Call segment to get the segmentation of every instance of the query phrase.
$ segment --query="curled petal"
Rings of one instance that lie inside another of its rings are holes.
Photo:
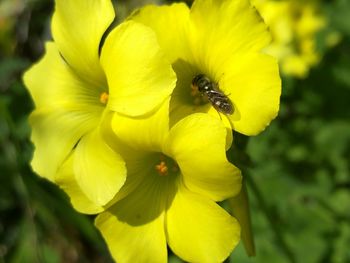
[[[74,152],[62,165],[58,171],[54,181],[59,185],[59,187],[61,188],[66,192],[70,199],[72,205],[75,209],[81,213],[90,214],[96,214],[102,212],[104,208],[92,202],[82,191],[76,180],[74,173]]]
[[[95,203],[101,206],[105,205],[113,198],[123,185],[126,179],[126,168],[125,163],[121,156],[111,148],[107,144],[102,138],[98,129],[95,129],[94,131],[86,135],[82,138],[77,146],[74,161],[74,170],[77,182],[86,196]]]

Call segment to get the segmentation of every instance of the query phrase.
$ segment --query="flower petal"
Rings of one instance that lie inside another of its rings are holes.
[[[160,152],[162,146],[165,139],[168,134],[169,128],[169,104],[170,96],[155,113],[149,116],[141,118],[129,118],[119,114],[115,113],[112,119],[112,128],[117,137],[124,143],[130,147],[136,150],[152,152]]]
[[[32,127],[32,134],[31,138],[35,146],[34,156],[32,162],[32,166],[35,172],[52,181],[57,168],[67,156],[81,137],[87,132],[94,128],[98,124],[103,107],[99,100],[99,90],[84,82],[79,79],[66,64],[60,55],[54,43],[46,43],[46,53],[42,60],[26,72],[23,78],[26,86],[30,92],[37,109],[31,114],[30,119]]]
[[[184,260],[188,262],[206,262],[210,263],[215,262],[223,262],[229,256],[231,252],[240,240],[240,228],[238,222],[232,217],[222,208],[208,198],[191,192],[181,184],[175,197],[166,213],[166,220],[167,240],[172,251]]]
[[[249,0],[224,0],[220,1],[214,0],[196,0],[191,9],[190,19],[191,23],[190,34],[191,35],[192,51],[195,55],[196,63],[199,68],[205,68],[207,72],[203,73],[215,73],[215,66],[224,64],[228,61],[232,60],[232,57],[236,54],[259,51],[266,46],[270,41],[270,35],[265,24],[255,9],[250,4]]]
[[[83,135],[95,127],[96,116],[91,115],[87,112],[83,112],[72,107],[68,108],[69,107],[63,108],[58,109],[50,108],[35,110],[30,117],[30,121],[32,128],[31,140],[35,146],[34,155],[31,164],[33,170],[41,176],[53,181],[58,168],[71,152],[76,144]]]
[[[77,146],[74,162],[74,170],[77,182],[86,196],[93,202],[101,206],[105,205],[107,203],[113,198],[123,185],[126,179],[126,166],[121,156],[107,145],[102,138],[98,129],[95,129],[94,131],[86,135],[82,138]]]
[[[72,105],[77,108],[80,106],[82,111],[95,112],[102,112],[104,105],[99,102],[100,95],[104,90],[101,88],[95,88],[88,83],[83,81],[76,75],[62,58],[57,48],[56,44],[52,42],[48,42],[45,46],[46,52],[43,58],[36,64],[29,69],[24,75],[23,80],[31,95],[35,104],[36,108],[47,107],[58,107]]]
[[[143,182],[135,191],[100,215],[96,219],[95,223],[105,239],[113,257],[118,262],[167,262],[167,251],[164,227],[164,212],[167,198],[167,190],[163,183],[155,176],[146,176],[149,174],[145,174]]]
[[[133,21],[127,21],[116,28],[109,34],[102,49],[101,62],[107,76],[110,94],[108,104],[111,109],[119,113],[133,117],[147,114],[158,108],[172,92],[176,83],[176,77],[169,63],[161,52],[154,32],[149,28]]]
[[[170,62],[172,63],[179,58],[186,56],[185,54],[189,51],[188,46],[188,42],[186,34],[189,21],[189,17],[190,11],[186,4],[182,3],[176,3],[169,6],[162,6],[150,5],[136,11],[131,17],[132,20],[139,22],[151,28],[156,34],[158,38],[159,44],[164,51]]]
[[[163,151],[176,160],[183,175],[183,179],[186,186],[192,191],[207,196],[216,201],[220,201],[233,196],[239,192],[241,187],[241,174],[238,168],[228,162],[225,149],[226,145],[226,129],[219,120],[207,114],[197,113],[189,116],[177,123],[171,130]]]
[[[235,130],[246,135],[255,135],[262,131],[277,115],[279,108],[279,104],[281,92],[281,82],[278,71],[277,61],[273,58],[264,54],[252,54],[240,58],[227,65],[223,70],[225,74],[222,78],[219,84],[231,100],[235,108],[234,115],[227,115],[231,120]],[[254,64],[254,69],[251,68]]]
[[[62,165],[58,171],[54,181],[66,192],[70,199],[71,204],[75,209],[81,213],[90,214],[96,214],[102,212],[104,208],[94,203],[89,199],[87,197],[82,191],[77,182],[75,178],[73,165],[74,163],[74,152]]]
[[[125,144],[116,136],[111,127],[113,118],[116,113],[110,112],[105,115],[101,124],[101,133],[104,140],[112,149],[120,154],[123,158],[126,164],[127,170],[127,177],[125,183],[118,193],[115,196],[106,206],[110,206],[122,199],[128,195],[132,192],[142,183],[145,173],[147,173],[154,168],[150,165],[153,161],[153,156],[146,152],[134,149]]]
[[[69,65],[87,82],[94,84],[95,86],[106,85],[105,77],[99,63],[99,46],[103,35],[114,19],[115,15],[113,6],[111,0],[77,0],[73,1],[69,0],[56,0],[55,12],[52,19],[52,31],[53,37],[58,46],[60,52]]]

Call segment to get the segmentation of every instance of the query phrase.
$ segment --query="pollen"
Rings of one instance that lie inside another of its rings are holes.
[[[164,176],[168,175],[168,168],[165,162],[163,161],[161,161],[160,164],[156,165],[155,167],[159,175]]]
[[[110,95],[106,92],[102,92],[104,93],[101,93],[100,98],[100,102],[103,104],[107,104],[109,96]]]

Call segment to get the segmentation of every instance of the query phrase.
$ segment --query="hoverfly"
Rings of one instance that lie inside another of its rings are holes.
[[[197,88],[199,92],[207,97],[211,104],[217,111],[227,115],[232,115],[234,111],[234,108],[230,99],[222,92],[218,89],[218,85],[210,80],[207,76],[203,74],[199,74],[194,77],[192,81],[192,85]]]

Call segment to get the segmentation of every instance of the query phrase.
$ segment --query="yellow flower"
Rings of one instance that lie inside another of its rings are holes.
[[[32,139],[35,149],[32,165],[35,172],[52,181],[56,181],[57,170],[74,154],[74,174],[81,189],[89,199],[101,207],[112,199],[126,180],[126,168],[122,157],[104,142],[100,134],[100,124],[106,112],[113,111],[129,116],[140,116],[153,112],[169,97],[175,85],[175,75],[160,49],[155,34],[148,28],[132,21],[121,24],[110,32],[102,47],[100,56],[99,49],[103,35],[114,19],[114,8],[109,0],[94,1],[90,0],[78,0],[74,1],[56,0],[56,7],[52,22],[52,30],[54,41],[46,44],[46,53],[42,60],[25,73],[24,81],[34,100],[35,108],[30,117],[32,128]]]
[[[112,121],[106,120],[105,125],[111,125],[111,130],[105,129],[105,138],[113,148],[120,152],[126,163],[128,173],[126,183],[96,220],[96,225],[102,233],[114,258],[118,262],[167,262],[167,243],[173,252],[186,261],[193,262],[221,262],[227,257],[239,241],[240,229],[237,221],[216,203],[237,194],[240,190],[241,184],[240,171],[227,161],[225,148],[226,144],[226,129],[220,121],[206,114],[198,113],[187,117],[180,121],[169,130],[169,100],[160,108],[158,112],[147,118],[130,118],[117,114],[109,115]],[[77,187],[70,194],[72,202],[78,204],[84,212],[94,207]],[[72,173],[74,168],[72,164],[67,163],[58,176],[62,185],[70,186],[74,185]]]
[[[277,63],[274,58],[260,52],[269,44],[270,36],[265,25],[248,0],[195,0],[190,10],[184,3],[167,6],[147,6],[135,12],[130,19],[140,22],[150,27],[156,32],[160,45],[164,50],[177,75],[177,85],[172,95],[170,107],[170,120],[171,126],[187,115],[197,112],[206,112],[218,118],[220,117],[212,104],[203,98],[203,93],[191,89],[191,84],[196,76],[204,73],[225,98],[230,100],[234,110],[233,114],[226,114],[231,123],[229,123],[226,118],[222,118],[226,126],[246,135],[255,135],[262,131],[277,114],[279,107],[279,102],[281,87]]]
[[[284,1],[264,0],[254,0],[253,2],[270,28],[272,34],[273,40],[271,44],[266,50],[266,52],[278,58],[281,65],[281,69],[284,74],[303,78],[307,76],[310,68],[318,63],[321,57],[316,50],[316,35],[321,29],[325,27],[326,23],[325,17],[321,14],[317,7],[317,1],[312,0],[304,1],[288,0]]]

